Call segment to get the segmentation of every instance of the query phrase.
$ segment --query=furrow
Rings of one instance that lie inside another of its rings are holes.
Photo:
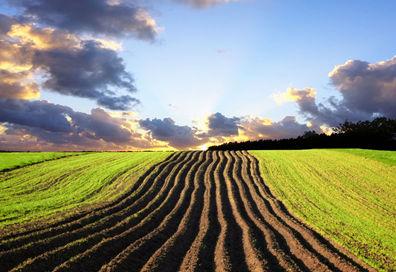
[[[206,189],[204,196],[203,211],[201,215],[199,226],[199,232],[187,253],[179,270],[182,271],[215,271],[215,265],[214,261],[215,251],[215,243],[213,243],[220,233],[220,225],[217,218],[216,196],[214,182],[214,169],[218,161],[218,157],[215,152],[207,151],[207,153],[213,161],[210,164],[206,169],[204,176],[204,181]]]
[[[178,154],[173,154],[166,159],[166,160],[151,167],[145,172],[125,194],[111,203],[108,203],[103,206],[94,208],[82,214],[71,216],[66,219],[47,226],[44,228],[40,228],[15,235],[2,237],[3,242],[0,245],[0,252],[16,248],[35,241],[43,240],[62,233],[66,231],[72,231],[100,219],[105,216],[113,213],[128,206],[142,194],[147,187],[147,182],[154,178],[156,174],[161,172],[169,164],[176,160],[179,160],[181,156]]]
[[[86,233],[84,228],[70,234],[66,233],[66,237],[74,237],[73,242],[59,247],[54,250],[46,252],[32,259],[29,259],[19,267],[25,267],[31,271],[44,266],[48,266],[49,260],[52,268],[66,261],[70,258],[74,257],[89,249],[109,237],[118,235],[135,226],[150,213],[156,209],[160,205],[162,200],[166,197],[168,192],[173,185],[171,182],[172,178],[182,166],[185,163],[189,160],[190,155],[183,155],[176,160],[178,164],[169,163],[156,177],[149,191],[144,196],[145,201],[138,201],[125,211],[122,211],[118,214],[119,218],[114,220],[107,220],[105,217],[99,225],[94,224],[87,226],[88,232]],[[128,213],[130,216],[123,216],[123,213]],[[86,235],[82,237],[79,232],[82,232]],[[61,234],[59,238],[64,238]],[[161,189],[159,193],[157,189]],[[109,224],[112,227],[108,228]],[[36,247],[35,250],[40,247]],[[165,187],[164,185],[165,178]]]
[[[249,159],[252,178],[255,182],[256,189],[260,195],[260,197],[265,203],[269,216],[268,218],[272,218],[274,223],[279,231],[282,231],[284,236],[292,238],[299,247],[296,251],[296,254],[301,254],[300,259],[307,261],[307,258],[312,258],[313,263],[306,262],[306,266],[313,266],[317,265],[323,267],[324,264],[330,271],[367,271],[364,267],[353,260],[344,254],[328,241],[319,234],[301,222],[289,213],[283,204],[277,199],[273,195],[261,176],[258,160],[252,155],[245,151],[244,154]],[[299,249],[301,252],[297,253]]]
[[[235,218],[237,223],[242,230],[243,244],[243,251],[245,252],[246,262],[250,271],[258,271],[279,270],[280,266],[276,263],[276,259],[267,251],[264,257],[263,250],[265,249],[257,247],[263,240],[260,236],[252,221],[247,214],[240,195],[234,179],[235,162],[234,158],[230,155],[229,151],[226,151],[223,153],[227,160],[226,166],[224,170],[224,174],[227,188],[227,194],[231,204],[232,213]],[[255,240],[259,238],[259,242]]]
[[[249,271],[246,261],[247,257],[244,248],[244,241],[242,240],[243,232],[241,228],[238,224],[233,214],[233,211],[227,191],[228,191],[224,175],[226,164],[228,164],[222,151],[217,152],[220,158],[220,162],[217,166],[215,171],[216,195],[216,201],[218,208],[218,217],[221,227],[220,237],[218,237],[215,254],[216,271]]]
[[[115,262],[109,264],[108,266],[102,267],[102,271],[120,271],[124,269],[117,269],[117,265],[112,265],[118,261],[123,266],[138,268],[134,260],[136,256],[142,254],[138,252],[148,252],[144,247],[149,247],[151,251],[160,245],[159,249],[152,254],[146,255],[149,259],[140,271],[176,271],[180,265],[185,254],[199,230],[199,218],[202,211],[202,200],[204,191],[204,187],[200,183],[198,177],[202,175],[203,171],[211,161],[207,157],[205,153],[201,151],[199,163],[195,165],[188,174],[186,179],[190,184],[193,183],[193,191],[190,198],[186,198],[188,207],[180,220],[171,218],[168,224],[164,224],[161,230],[156,230],[148,236],[150,240],[145,246],[140,243],[140,248],[130,252],[128,250],[126,257],[121,260],[116,259]],[[165,236],[174,232],[177,229],[175,233],[165,241]],[[160,233],[160,238],[155,238],[155,232]]]
[[[16,265],[20,264],[27,260],[31,267],[33,263],[40,263],[48,259],[50,255],[54,255],[53,258],[63,252],[63,246],[71,242],[74,248],[79,252],[76,248],[80,248],[80,251],[90,244],[97,242],[98,238],[94,239],[93,234],[98,234],[105,229],[117,226],[118,231],[121,232],[132,224],[136,224],[137,218],[131,220],[127,219],[136,212],[145,207],[146,203],[140,204],[142,199],[148,196],[154,197],[157,192],[158,181],[164,179],[169,173],[173,166],[172,162],[166,165],[162,165],[157,168],[161,171],[158,175],[147,176],[140,186],[128,200],[138,199],[131,205],[126,207],[126,203],[122,202],[112,209],[115,213],[103,216],[96,212],[92,214],[92,217],[102,216],[99,222],[86,217],[80,224],[80,228],[70,231],[67,227],[64,230],[60,229],[61,233],[56,236],[45,238],[36,242],[32,242],[21,247],[0,253],[0,262],[3,260],[13,260],[7,262],[7,268],[9,269]],[[87,237],[91,239],[79,243],[72,243]],[[120,224],[124,220],[128,220],[128,224]],[[84,222],[94,222],[84,226]],[[181,155],[176,161],[183,159]],[[67,256],[63,254],[63,259]],[[120,208],[124,209],[117,212]],[[57,260],[61,261],[60,256]],[[149,191],[155,191],[152,193]]]
[[[235,162],[233,169],[234,186],[238,188],[241,198],[238,202],[242,201],[249,220],[252,221],[251,226],[254,237],[253,236],[257,249],[261,251],[260,257],[265,258],[268,262],[268,270],[285,271],[302,271],[307,269],[303,264],[302,269],[296,264],[302,261],[300,261],[291,254],[289,248],[280,245],[279,240],[275,233],[277,231],[273,228],[270,228],[257,206],[256,200],[252,198],[250,187],[245,187],[248,182],[246,158],[238,155],[233,151],[230,152]],[[240,208],[243,205],[239,205]]]
[[[251,175],[250,163],[246,156],[238,151],[235,155],[242,159],[243,163],[239,164],[243,168],[240,174],[243,182],[241,185],[245,188],[245,195],[249,200],[250,206],[256,218],[255,221],[265,233],[267,243],[271,251],[279,258],[288,258],[282,262],[284,262],[286,267],[294,271],[302,270],[303,271],[328,271],[328,267],[319,262],[319,261],[314,254],[304,248],[289,230],[283,225],[269,212],[268,207],[264,201],[260,198]]]
[[[175,167],[172,171],[177,177],[170,176],[169,181],[169,186],[172,186],[165,199],[161,199],[160,206],[149,214],[147,214],[141,222],[135,226],[130,228],[122,233],[117,235],[110,235],[98,244],[73,259],[68,261],[57,267],[56,267],[54,271],[82,271],[88,268],[94,271],[98,271],[101,267],[109,262],[121,252],[122,252],[137,240],[146,235],[156,228],[163,222],[165,216],[176,206],[180,205],[179,201],[181,193],[187,190],[184,185],[180,180],[184,180],[186,175],[190,171],[192,166],[198,162],[198,153],[194,152],[187,152],[188,161],[179,164],[181,167]],[[152,201],[157,201],[157,198]]]

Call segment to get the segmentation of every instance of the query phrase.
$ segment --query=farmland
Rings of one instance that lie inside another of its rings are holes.
[[[348,249],[357,256],[378,269],[385,271],[396,271],[396,169],[392,165],[396,152],[360,150],[301,150],[299,151],[251,151],[259,158],[262,172],[264,178],[275,194],[293,214],[315,229],[324,236],[329,238]]]
[[[198,152],[170,153],[98,153],[46,162],[40,167],[36,165],[4,173],[1,180],[2,205],[7,204],[7,213],[3,213],[0,252],[1,271],[229,271],[361,271],[374,270],[360,261],[348,255],[347,251],[335,246],[286,210],[282,203],[276,198],[261,175],[258,159],[247,152],[212,151]],[[21,210],[13,206],[19,200],[29,204]],[[47,197],[47,202],[39,202]],[[14,223],[20,226],[16,229]]]
[[[7,169],[12,169],[32,164],[46,161],[64,157],[69,156],[79,155],[84,153],[58,152],[27,152],[29,153],[23,152],[5,152],[0,154],[0,171]]]
[[[58,221],[73,214],[77,214],[112,201],[129,191],[138,178],[153,165],[167,157],[169,153],[145,153],[92,153],[78,156],[68,157],[39,164],[36,164],[0,174],[1,179],[0,188],[0,226],[1,232],[11,231],[7,227],[16,224],[20,225],[19,230],[31,227],[25,223],[35,223],[39,220],[50,221]]]

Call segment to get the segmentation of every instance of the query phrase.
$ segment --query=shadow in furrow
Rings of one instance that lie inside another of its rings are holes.
[[[143,237],[162,224],[164,219],[175,206],[177,207],[180,205],[179,201],[180,197],[185,190],[183,184],[178,180],[184,180],[188,172],[198,159],[198,153],[187,152],[189,160],[182,165],[181,169],[175,167],[172,171],[172,173],[177,173],[175,179],[170,178],[170,182],[172,187],[165,199],[159,207],[144,218],[141,223],[123,233],[104,240],[99,244],[93,247],[76,258],[65,263],[58,267],[53,271],[82,271],[88,268],[91,270],[98,271],[101,267],[109,262],[135,242]]]
[[[200,219],[203,209],[203,201],[205,189],[204,182],[205,170],[212,161],[212,159],[208,152],[202,152],[201,155],[203,159],[202,161],[200,157],[200,164],[197,171],[196,170],[192,176],[194,181],[194,190],[188,208],[181,221],[175,234],[170,237],[162,247],[158,250],[155,253],[143,267],[142,271],[158,271],[171,272],[179,270],[186,253],[191,246],[199,232],[200,226]]]
[[[204,161],[204,154],[202,151],[197,162],[195,159],[195,163],[186,170],[187,174],[179,177],[175,182],[177,184],[184,183],[185,185],[180,195],[180,198],[175,207],[166,216],[159,226],[143,237],[135,241],[107,264],[102,267],[100,271],[129,271],[133,266],[133,270],[138,271],[157,253],[169,240],[171,236],[177,233],[178,225],[180,225],[190,202],[188,201],[195,191],[194,180],[194,176],[198,168]],[[163,254],[159,254],[158,259],[164,258],[167,252],[163,252]],[[193,154],[196,158],[197,151]]]
[[[333,246],[331,243],[318,233],[302,223],[292,215],[289,212],[282,202],[277,199],[272,193],[262,178],[261,174],[259,161],[252,155],[245,151],[244,154],[248,157],[251,162],[252,168],[252,172],[256,181],[263,191],[263,192],[258,195],[264,200],[267,207],[271,214],[293,233],[293,234],[303,246],[315,255],[321,262],[325,264],[333,271],[345,271],[345,269],[352,271],[370,271],[359,264]],[[309,240],[313,242],[315,246],[306,240],[306,236],[310,238]]]
[[[131,197],[131,196],[144,182],[154,172],[160,173],[168,164],[177,159],[181,155],[174,153],[165,160],[151,167],[141,175],[132,187],[120,197],[110,203],[105,204],[104,206],[93,208],[93,209],[82,214],[73,215],[55,223],[41,227],[40,226],[34,229],[16,234],[2,237],[3,242],[0,245],[0,251],[5,251],[16,248],[35,241],[38,241],[52,237],[67,231],[72,231],[97,220],[109,214],[111,214],[122,208],[130,205],[132,201],[136,200],[137,196]],[[36,223],[40,225],[40,221]]]
[[[213,151],[207,151],[213,159],[213,163],[209,166],[205,174],[205,182],[207,189],[205,199],[208,202],[207,205],[208,212],[202,216],[207,217],[204,219],[205,225],[202,235],[202,239],[196,242],[199,248],[194,260],[190,267],[186,266],[181,268],[181,271],[215,271],[215,263],[214,261],[215,257],[216,243],[214,243],[220,235],[220,230],[221,228],[220,223],[218,220],[218,214],[216,202],[216,190],[215,183],[214,170],[216,166],[219,162],[218,155]]]
[[[139,216],[132,215],[123,219],[122,221],[113,222],[111,228],[106,228],[107,224],[106,218],[103,219],[106,221],[99,225],[99,231],[95,232],[83,239],[78,240],[56,249],[45,253],[28,262],[28,263],[24,269],[27,271],[44,270],[53,269],[53,268],[93,247],[99,243],[103,243],[107,238],[119,235],[135,226],[159,205],[160,205],[162,199],[166,197],[167,192],[169,191],[173,184],[169,184],[169,186],[159,186],[162,193],[158,194],[156,198],[149,199],[141,206],[145,208],[139,212]],[[153,184],[157,184],[159,182],[163,185],[163,178],[167,181],[176,174],[176,170],[182,167],[182,163],[189,161],[189,156],[182,155],[179,161],[175,166],[172,162],[164,169],[168,169],[159,173],[156,178]],[[151,186],[150,190],[157,190],[155,186]],[[94,224],[92,231],[96,230],[96,226]],[[168,168],[170,165],[171,172],[169,173]],[[164,188],[168,188],[168,190],[163,190]],[[146,203],[150,200],[149,204]]]
[[[226,182],[224,175],[227,162],[222,152],[218,152],[220,158],[220,162],[215,172],[217,202],[219,210],[219,219],[221,226],[221,231],[216,249],[216,263],[217,269],[224,271],[250,271],[246,262],[247,258],[246,253],[243,249],[243,232],[232,212],[232,207],[228,196]]]
[[[266,246],[267,243],[263,233],[250,217],[247,210],[250,206],[246,206],[242,198],[244,197],[241,193],[239,188],[240,184],[236,184],[241,182],[242,178],[238,179],[236,173],[239,167],[237,160],[231,155],[229,151],[225,151],[224,154],[228,161],[228,167],[224,170],[228,172],[226,175],[226,180],[228,180],[230,188],[231,198],[235,203],[235,216],[239,219],[239,223],[242,229],[244,228],[247,235],[246,240],[250,240],[249,242],[255,253],[250,253],[248,257],[252,259],[254,255],[261,261],[263,268],[260,268],[257,263],[254,263],[254,259],[250,261],[250,270],[256,269],[257,271],[261,271],[258,269],[264,269],[272,271],[282,271],[285,269],[280,265],[279,261],[273,253]]]
[[[92,217],[103,216],[100,220],[83,227],[82,223],[79,228],[71,232],[66,229],[59,235],[49,238],[41,240],[35,243],[30,243],[20,248],[0,253],[0,260],[12,260],[7,262],[7,268],[10,269],[21,263],[28,258],[34,258],[29,261],[29,267],[35,267],[40,266],[40,263],[48,263],[48,259],[52,260],[53,265],[60,264],[71,254],[75,254],[69,257],[72,257],[86,250],[88,246],[91,246],[101,241],[103,237],[90,237],[95,233],[99,234],[102,230],[110,229],[147,205],[148,204],[138,205],[141,196],[147,195],[147,191],[152,190],[158,179],[162,176],[166,176],[170,173],[165,169],[173,163],[167,162],[168,163],[158,165],[156,172],[150,172],[154,175],[143,175],[146,177],[139,188],[130,196],[130,200],[134,200],[133,205],[125,206],[129,203],[120,203],[117,208],[113,207],[112,211],[119,211],[109,215],[105,215],[94,213]],[[126,224],[117,227],[118,233],[121,233],[141,220],[141,218],[134,218]],[[73,242],[88,236],[89,239],[81,242]],[[177,161],[183,160],[183,156],[174,158]],[[70,253],[65,253],[66,248]],[[84,221],[90,221],[89,218]],[[71,245],[67,246],[68,242]]]
[[[259,202],[257,191],[252,190],[252,183],[254,186],[253,178],[248,170],[252,168],[250,168],[250,164],[246,157],[242,154],[238,152],[232,152],[232,155],[237,158],[238,158],[236,167],[236,174],[239,180],[241,181],[240,186],[242,186],[245,194],[244,196],[247,200],[253,213],[257,218],[262,226],[269,232],[267,239],[274,238],[274,248],[270,251],[275,251],[276,258],[284,259],[286,258],[285,262],[287,263],[282,266],[287,266],[288,258],[292,262],[289,266],[293,267],[293,264],[298,266],[293,268],[294,272],[298,269],[305,271],[312,271],[304,263],[304,262],[293,254],[284,236],[280,233],[276,227],[272,225],[270,221],[263,215],[263,210],[258,207],[258,200]],[[279,250],[283,251],[280,257],[279,255],[280,254]],[[246,175],[246,177],[242,176]]]

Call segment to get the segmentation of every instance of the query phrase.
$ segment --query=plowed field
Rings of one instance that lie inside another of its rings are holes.
[[[0,271],[366,271],[367,266],[350,258],[314,231],[289,214],[283,205],[273,196],[260,174],[258,160],[247,152],[205,151],[207,152],[186,152],[176,153],[159,164],[135,183],[133,192],[128,196],[88,213],[82,217],[58,222],[54,225],[37,225],[36,229],[0,237]]]

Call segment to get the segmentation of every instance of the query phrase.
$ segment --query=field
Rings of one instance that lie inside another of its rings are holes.
[[[0,254],[0,271],[320,271],[376,271],[326,239],[291,214],[269,189],[268,184],[261,176],[258,159],[247,152],[197,151],[173,153],[98,153],[46,162],[40,167],[36,165],[4,173],[1,182],[1,205],[7,204],[15,214],[10,217],[3,215]],[[14,208],[10,203],[19,200],[29,203],[27,210],[19,212],[22,207]],[[46,195],[48,202],[39,202]],[[19,223],[18,229],[10,223]]]
[[[367,150],[307,150],[303,151],[251,151],[259,158],[263,177],[276,195],[292,213],[323,235],[337,242],[374,267],[383,271],[396,271],[396,170],[393,164],[396,152],[371,151]]]
[[[382,151],[374,150],[354,149],[333,149],[334,151],[343,152],[350,154],[367,158],[387,164],[391,165],[392,166],[396,166],[396,152],[394,151]]]
[[[0,172],[7,169],[11,169],[45,161],[51,160],[68,156],[71,156],[83,154],[84,153],[58,152],[27,152],[29,153],[23,152],[5,152],[0,154]]]
[[[36,224],[38,220],[46,219],[46,222],[61,220],[65,217],[92,209],[96,206],[100,206],[113,201],[129,191],[138,178],[148,169],[155,164],[167,157],[169,153],[91,153],[78,156],[68,157],[39,164],[36,164],[0,174],[1,181],[0,186],[0,232],[10,231],[7,226],[20,225],[19,230],[30,227],[24,224],[30,222]]]

